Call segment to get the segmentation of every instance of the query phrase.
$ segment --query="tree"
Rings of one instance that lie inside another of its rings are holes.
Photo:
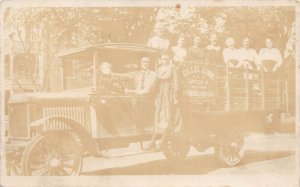
[[[44,78],[42,86],[42,90],[47,90],[47,83],[52,65],[55,61],[54,56],[58,51],[67,48],[91,44],[110,42],[135,42],[144,43],[145,38],[144,35],[151,31],[152,24],[156,9],[150,8],[138,9],[140,8],[8,8],[5,13],[5,17],[4,21],[6,26],[7,32],[19,33],[18,31],[21,26],[24,26],[24,37],[18,35],[18,41],[22,44],[24,52],[30,54],[35,44],[39,48],[44,52],[43,57],[44,71]],[[37,28],[41,31],[38,37],[39,43],[35,43],[31,40],[33,33],[33,28]],[[31,69],[29,63],[26,64],[29,70],[29,75],[33,76],[35,71]],[[36,85],[35,78],[31,77],[32,83]]]
[[[187,7],[183,8],[167,7],[159,9],[156,19],[156,21],[164,25],[168,33],[166,34],[171,34],[173,41],[181,32],[188,38],[196,35],[200,35],[203,41],[203,44],[207,44],[210,34],[216,33],[219,37],[220,44],[224,46],[224,42],[225,38],[230,36],[236,38],[237,47],[240,47],[241,40],[247,35],[255,45],[251,46],[257,50],[263,47],[265,37],[271,37],[283,55],[288,41],[295,31],[293,31],[293,26],[295,19],[295,9],[292,7],[219,7],[211,7],[191,8]]]
[[[201,35],[203,45],[207,45],[210,34],[215,33],[218,35],[220,43],[223,47],[225,38],[231,36],[235,38],[238,48],[243,37],[248,36],[251,40],[255,49],[259,50],[264,44],[263,40],[267,37],[271,37],[276,45],[285,56],[287,58],[294,54],[295,48],[295,9],[292,7],[181,7],[162,7],[158,8],[154,7],[145,8],[117,7],[84,7],[56,8],[44,7],[42,8],[6,8],[4,16],[4,23],[5,33],[11,32],[15,33],[22,46],[24,53],[30,54],[33,49],[39,49],[43,52],[44,78],[42,86],[42,90],[47,90],[49,77],[55,75],[49,71],[55,62],[56,65],[54,55],[59,51],[68,48],[90,44],[110,42],[128,42],[146,44],[156,24],[160,24],[164,26],[167,34],[174,44],[179,34],[184,34],[188,39],[187,46],[191,46],[192,37],[196,35]],[[36,69],[32,70],[28,65],[32,82],[36,83]],[[24,27],[24,36],[21,35],[19,31],[20,27]]]

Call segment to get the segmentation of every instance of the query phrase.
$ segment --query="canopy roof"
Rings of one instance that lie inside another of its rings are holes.
[[[142,45],[129,43],[106,43],[104,44],[91,45],[87,46],[81,47],[65,50],[60,52],[55,55],[55,57],[60,58],[75,58],[83,56],[87,57],[92,57],[93,55],[93,51],[96,50],[100,51],[105,49],[108,50],[120,50],[136,52],[147,53],[152,53],[154,54],[159,52],[159,50],[154,48]]]

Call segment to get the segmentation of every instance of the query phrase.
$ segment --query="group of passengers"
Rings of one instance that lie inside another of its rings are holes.
[[[238,49],[235,46],[235,41],[232,37],[228,37],[225,41],[226,48],[222,49],[217,42],[217,35],[213,33],[210,37],[210,43],[205,47],[201,47],[201,39],[199,36],[195,36],[193,41],[193,45],[189,48],[185,48],[185,38],[183,35],[179,35],[176,46],[170,47],[170,41],[164,37],[162,28],[158,27],[156,30],[155,35],[149,39],[148,46],[160,49],[161,50],[170,50],[172,53],[172,60],[175,65],[184,64],[182,63],[188,62],[207,63],[222,66],[228,65],[228,67],[235,69],[245,69],[260,70],[261,67],[266,72],[276,72],[282,64],[282,57],[280,51],[276,48],[274,48],[271,38],[265,38],[265,47],[261,49],[258,54],[254,48],[250,48],[250,41],[248,37],[243,38],[242,43],[242,47]]]
[[[168,39],[162,37],[160,30],[158,30],[157,34],[148,40],[148,46],[159,49],[162,51],[172,51],[172,53],[168,52],[162,53],[159,59],[158,68],[156,72],[150,69],[150,63],[154,63],[146,56],[142,57],[140,61],[140,70],[127,73],[115,73],[111,71],[111,65],[107,62],[102,62],[100,69],[101,69],[98,80],[99,87],[103,94],[113,94],[119,92],[130,94],[143,95],[150,95],[155,96],[155,132],[151,142],[147,149],[157,148],[155,140],[158,133],[162,133],[166,136],[166,129],[174,128],[178,110],[177,102],[178,86],[177,74],[178,69],[176,66],[187,62],[204,63],[210,63],[219,66],[226,66],[235,69],[254,69],[258,70],[262,67],[265,72],[276,72],[282,64],[282,58],[279,50],[273,47],[272,39],[268,38],[265,41],[266,48],[262,48],[258,55],[255,50],[249,47],[249,38],[244,38],[242,43],[243,47],[239,49],[235,49],[235,43],[233,38],[227,38],[225,42],[227,47],[224,49],[217,45],[217,35],[213,34],[210,38],[210,44],[205,48],[200,47],[201,39],[199,36],[194,36],[193,45],[189,49],[184,48],[185,39],[182,35],[178,38],[177,45],[170,48],[170,43]],[[120,78],[129,79],[133,81],[133,87],[122,90],[122,87],[115,86]],[[141,110],[144,109],[142,105]],[[143,118],[141,113],[141,118]]]

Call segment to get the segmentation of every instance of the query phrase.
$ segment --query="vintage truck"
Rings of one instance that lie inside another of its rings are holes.
[[[101,157],[104,150],[127,146],[131,143],[139,141],[143,152],[144,143],[152,138],[154,124],[155,102],[155,96],[140,96],[117,91],[110,94],[98,94],[97,89],[97,79],[100,62],[109,62],[112,66],[114,72],[125,73],[139,66],[140,58],[145,56],[150,58],[152,71],[157,71],[161,51],[142,45],[123,43],[107,43],[66,50],[55,55],[61,61],[63,71],[61,84],[62,92],[56,93],[52,92],[26,93],[13,94],[9,99],[8,106],[9,120],[6,150],[7,169],[9,174],[21,167],[19,175],[57,176],[62,175],[79,175],[83,163],[82,158],[88,156]],[[161,150],[168,159],[174,160],[183,159],[187,154],[191,146],[202,152],[210,147],[214,147],[216,157],[223,163],[229,166],[234,166],[240,162],[244,154],[244,132],[254,131],[267,132],[276,123],[280,123],[280,115],[285,112],[288,92],[278,78],[264,79],[265,72],[261,70],[242,70],[235,72],[225,65],[221,67],[201,62],[186,62],[177,67],[179,83],[179,97],[177,106],[180,112],[180,116],[176,122],[176,130],[171,130],[162,141]],[[114,84],[121,90],[133,86],[129,80],[115,80]]]

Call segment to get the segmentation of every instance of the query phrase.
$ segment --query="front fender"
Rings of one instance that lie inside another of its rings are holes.
[[[30,124],[30,128],[38,130],[42,134],[53,131],[63,131],[72,130],[77,134],[85,148],[93,155],[97,155],[97,147],[98,145],[96,141],[94,141],[90,135],[84,127],[78,122],[72,119],[68,118],[64,116],[51,116],[53,117],[49,117],[41,119],[35,121]]]

